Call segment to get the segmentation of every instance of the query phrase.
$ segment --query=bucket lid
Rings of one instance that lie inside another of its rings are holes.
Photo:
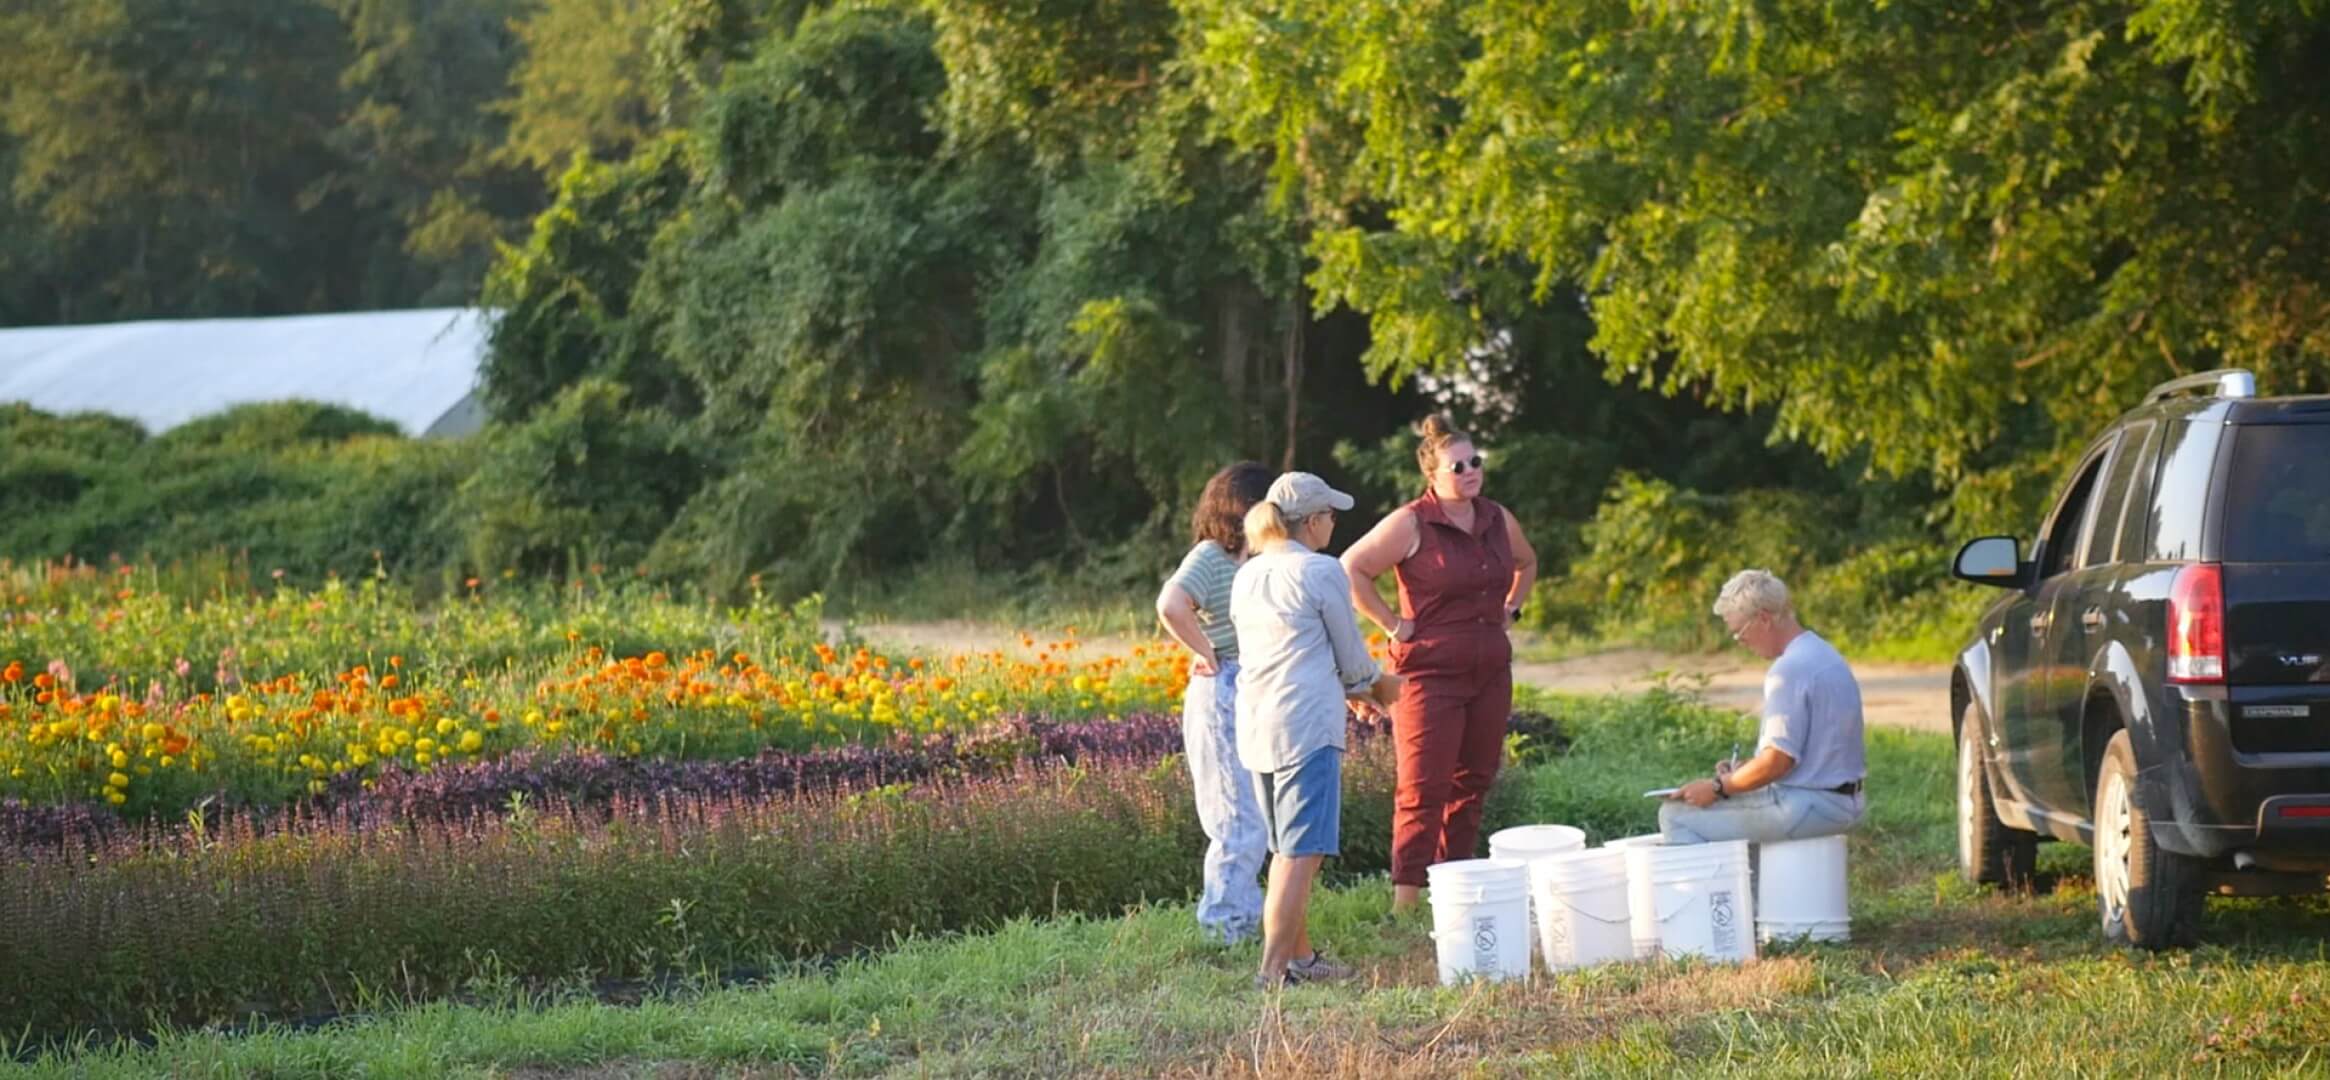
[[[1526,878],[1528,863],[1517,859],[1492,857],[1444,862],[1427,867],[1427,879],[1432,882],[1464,882]]]
[[[1725,871],[1736,870],[1745,871],[1751,863],[1744,849],[1734,849],[1725,844],[1664,846],[1640,852],[1643,864],[1653,873],[1714,870]]]
[[[1666,840],[1661,832],[1609,840],[1603,847],[1611,849],[1622,849],[1663,846]]]
[[[1545,857],[1531,863],[1531,873],[1533,877],[1567,881],[1576,879],[1609,877],[1624,878],[1626,871],[1623,851],[1602,848],[1567,851]]]
[[[1583,848],[1587,837],[1583,829],[1554,823],[1506,828],[1493,834],[1488,838],[1492,851],[1506,851],[1518,854],[1540,855]]]

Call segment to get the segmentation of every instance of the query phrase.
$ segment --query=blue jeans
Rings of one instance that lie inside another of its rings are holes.
[[[1341,750],[1324,746],[1308,755],[1293,769],[1255,773],[1256,792],[1267,830],[1269,850],[1284,857],[1339,856],[1341,773]]]
[[[1191,676],[1185,696],[1183,733],[1187,766],[1192,780],[1199,823],[1209,840],[1203,863],[1203,887],[1195,913],[1204,930],[1231,944],[1260,934],[1263,900],[1260,878],[1267,854],[1263,816],[1249,772],[1239,761],[1235,733],[1235,699],[1238,664],[1229,660],[1214,677]]]
[[[1865,810],[1865,794],[1846,795],[1830,791],[1776,784],[1719,800],[1703,810],[1676,799],[1662,803],[1659,814],[1660,828],[1670,846],[1745,839],[1756,843],[1798,840],[1847,832],[1859,822]]]

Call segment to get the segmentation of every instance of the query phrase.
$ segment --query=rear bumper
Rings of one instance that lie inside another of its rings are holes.
[[[2177,723],[2153,725],[2154,753],[2140,755],[2138,794],[2149,813],[2155,837],[2164,848],[2186,855],[2213,858],[2246,852],[2269,862],[2286,855],[2307,863],[2330,857],[2330,751],[2249,754],[2236,749],[2233,737],[2234,708],[2221,687],[2168,687],[2156,719],[2174,718]]]

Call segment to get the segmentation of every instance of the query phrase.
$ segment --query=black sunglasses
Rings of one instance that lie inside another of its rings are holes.
[[[1468,459],[1449,463],[1447,467],[1452,474],[1461,475],[1469,469],[1474,470],[1481,470],[1484,465],[1483,456],[1476,454]]]

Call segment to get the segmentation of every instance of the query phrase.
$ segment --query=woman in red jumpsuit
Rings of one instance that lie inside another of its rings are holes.
[[[1398,772],[1392,855],[1395,912],[1414,907],[1432,863],[1474,857],[1485,798],[1497,774],[1511,707],[1511,628],[1535,580],[1535,554],[1506,509],[1482,496],[1482,459],[1469,436],[1434,416],[1419,426],[1418,462],[1426,483],[1423,495],[1389,515],[1342,556],[1357,608],[1391,636],[1392,667],[1407,681],[1392,712]],[[1395,571],[1401,608],[1396,616],[1379,596],[1375,580],[1387,570]]]

